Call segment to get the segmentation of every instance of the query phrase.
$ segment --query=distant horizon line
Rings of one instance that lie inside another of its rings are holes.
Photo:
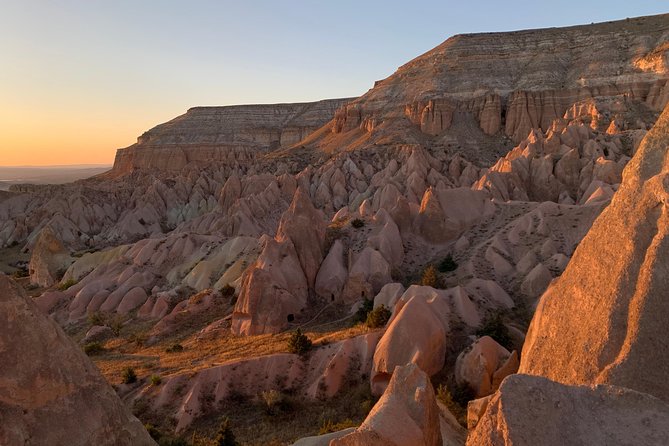
[[[83,164],[78,164],[46,165],[0,165],[0,168],[4,169],[25,168],[42,169],[61,168],[96,168],[113,167],[113,163],[104,163],[100,164],[92,163],[85,163]]]

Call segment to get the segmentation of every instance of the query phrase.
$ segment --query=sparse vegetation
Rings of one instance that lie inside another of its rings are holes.
[[[303,356],[309,352],[312,347],[312,342],[309,337],[303,334],[299,328],[291,335],[291,336],[288,340],[288,352],[296,354]]]
[[[160,375],[153,375],[150,377],[150,381],[153,386],[158,386],[162,383],[162,379]]]
[[[373,305],[374,303],[372,299],[368,299],[364,298],[362,302],[356,313],[356,315],[354,319],[355,323],[365,323],[367,319],[368,315],[373,309]]]
[[[434,288],[438,288],[438,277],[436,268],[432,265],[428,265],[424,270],[421,278],[421,285],[425,286],[429,286]]]
[[[220,292],[223,297],[228,298],[232,298],[235,294],[235,289],[232,285],[227,284],[221,288]]]
[[[392,313],[385,305],[381,305],[374,309],[367,314],[366,321],[366,325],[370,328],[379,328],[384,327],[390,318]]]
[[[84,351],[86,355],[90,356],[102,353],[104,349],[103,345],[99,342],[89,342],[91,343],[87,343],[84,347]]]
[[[214,441],[214,446],[236,446],[239,444],[236,440],[236,438],[231,428],[229,418],[225,417],[221,421],[217,434]]]
[[[63,291],[64,291],[77,284],[77,280],[70,278],[63,282],[58,285],[58,290]]]
[[[136,382],[137,380],[137,376],[135,370],[131,367],[126,367],[123,371],[121,376],[123,385],[124,384],[131,384]]]
[[[351,225],[352,227],[357,229],[361,228],[365,226],[365,221],[359,218],[356,218],[351,221]]]
[[[184,348],[181,344],[177,343],[173,343],[175,344],[172,344],[168,347],[165,350],[166,353],[176,353],[181,352],[185,349]]]
[[[492,338],[501,345],[507,349],[512,348],[512,341],[508,330],[503,321],[501,314],[497,313],[486,318],[479,329],[477,330],[476,335],[481,337],[484,336],[488,336]]]
[[[345,429],[353,427],[357,427],[357,424],[349,418],[344,420],[336,423],[329,419],[325,420],[319,430],[318,434],[323,435],[328,433],[335,432]]]
[[[457,269],[458,265],[450,254],[449,254],[439,263],[438,268],[439,272],[440,272],[444,273],[453,271]]]
[[[450,412],[454,415],[460,424],[466,427],[467,425],[467,407],[468,401],[472,400],[475,396],[473,390],[467,385],[455,385],[452,393],[447,386],[443,384],[440,384],[437,389],[437,399],[448,408]]]
[[[262,391],[261,396],[266,406],[267,412],[269,414],[275,414],[284,399],[282,393],[273,389],[271,390]]]
[[[28,270],[24,268],[20,268],[12,273],[12,277],[15,279],[18,279],[26,277],[30,276]]]

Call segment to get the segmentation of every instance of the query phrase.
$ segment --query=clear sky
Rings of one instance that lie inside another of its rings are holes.
[[[362,95],[377,80],[389,76],[399,66],[457,33],[511,30],[587,23],[669,12],[667,0],[552,1],[490,0],[431,1],[299,0],[180,1],[160,0],[0,0],[0,165],[34,165],[112,163],[116,149],[130,145],[143,131],[185,112],[190,106],[304,101]]]

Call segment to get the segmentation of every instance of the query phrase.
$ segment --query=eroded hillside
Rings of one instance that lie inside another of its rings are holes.
[[[622,265],[614,259],[638,248],[638,239],[606,242],[610,255],[588,280],[573,278],[596,263],[599,241],[651,223],[626,223],[625,209],[638,209],[662,221],[655,201],[637,197],[659,196],[664,120],[655,123],[669,100],[669,14],[570,28],[456,36],[403,66],[360,98],[297,104],[196,108],[139,136],[137,144],[119,150],[112,172],[66,185],[18,185],[0,197],[0,244],[5,265],[32,294],[36,304],[88,351],[104,375],[140,419],[165,436],[213,437],[221,416],[228,416],[239,438],[249,444],[288,444],[304,436],[347,428],[326,438],[334,444],[462,444],[481,417],[470,444],[503,444],[491,411],[504,412],[503,403],[536,386],[549,394],[581,399],[579,391],[531,379],[502,380],[519,369],[567,384],[618,384],[662,397],[643,385],[629,385],[625,348],[619,347],[617,363],[608,343],[589,346],[591,354],[607,358],[606,370],[584,368],[571,348],[587,342],[589,330],[578,332],[571,317],[595,289],[623,293],[638,282],[653,287],[653,274],[634,283],[609,281],[604,276]],[[288,342],[298,328],[314,342],[309,352],[289,351]],[[536,334],[543,328],[574,333],[569,339]],[[524,337],[540,297],[548,287],[528,339]],[[614,333],[617,345],[645,336]],[[629,264],[648,263],[651,272],[658,257],[641,256]],[[646,315],[628,316],[630,328]],[[124,379],[130,366],[139,379]],[[656,235],[647,245],[662,244]]]

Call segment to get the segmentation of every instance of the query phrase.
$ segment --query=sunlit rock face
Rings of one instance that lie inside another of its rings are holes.
[[[520,372],[539,375],[568,384],[613,384],[645,392],[669,401],[669,384],[666,379],[669,368],[669,360],[665,355],[652,353],[666,350],[665,324],[669,314],[669,302],[666,298],[669,277],[666,266],[669,261],[669,237],[668,188],[669,106],[642,142],[636,154],[623,172],[623,183],[606,210],[601,214],[576,250],[564,274],[550,286],[542,297],[531,324],[523,351]]]
[[[67,445],[81,446],[93,444],[115,446],[156,445],[140,423],[123,404],[89,359],[67,336],[56,323],[45,316],[17,284],[0,273],[0,352],[5,360],[0,367],[0,413],[2,420],[0,424],[0,445]]]
[[[371,91],[338,110],[332,125],[335,134],[357,130],[368,131],[383,128],[386,122],[406,119],[422,132],[432,136],[442,134],[456,123],[459,112],[469,114],[487,136],[500,132],[517,142],[526,137],[532,128],[548,129],[555,118],[560,118],[573,103],[592,97],[624,95],[644,102],[656,110],[661,110],[668,99],[669,89],[667,82],[669,75],[666,52],[666,33],[669,29],[666,16],[654,16],[615,22],[565,28],[519,31],[507,33],[490,33],[457,35],[401,67],[390,77],[378,82]]]
[[[203,165],[213,162],[251,161],[258,154],[295,144],[331,119],[336,109],[351,99],[334,99],[310,103],[262,105],[246,105],[222,107],[193,107],[184,114],[166,123],[157,126],[138,137],[137,143],[127,148],[118,150],[111,174],[121,174],[137,169],[155,169],[176,172],[188,164]]]

